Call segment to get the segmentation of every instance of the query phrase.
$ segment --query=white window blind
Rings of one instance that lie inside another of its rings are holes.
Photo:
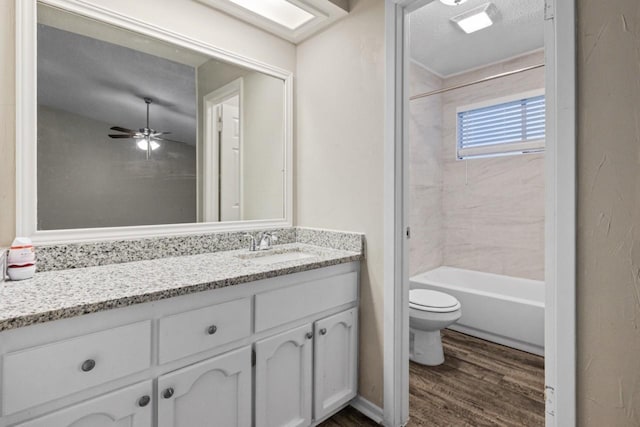
[[[459,159],[527,153],[543,151],[545,144],[545,95],[537,95],[477,108],[457,112],[457,155]]]

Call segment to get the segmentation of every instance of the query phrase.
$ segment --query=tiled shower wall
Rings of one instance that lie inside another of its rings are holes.
[[[440,94],[411,102],[410,115],[410,204],[409,221],[411,229],[409,268],[411,275],[438,267],[443,263],[444,226],[442,206],[442,189],[443,185],[442,162],[442,98]],[[410,64],[410,94],[413,95],[442,88],[442,80],[414,62]]]
[[[411,105],[411,225],[412,229],[410,269],[412,274],[443,265],[531,279],[544,279],[544,154],[533,154],[461,161],[456,160],[456,108],[463,106],[532,90],[544,88],[544,68],[444,93],[420,102],[413,101]],[[543,62],[543,52],[537,52],[523,57],[439,81],[443,88],[505,71]],[[440,79],[412,63],[412,88],[431,85]],[[424,105],[441,105],[441,111],[432,116]],[[436,190],[438,179],[440,183],[440,195]],[[433,147],[439,136],[440,147]],[[427,193],[422,187],[435,188]],[[431,160],[425,160],[422,155],[432,156]],[[430,172],[423,170],[426,164]]]

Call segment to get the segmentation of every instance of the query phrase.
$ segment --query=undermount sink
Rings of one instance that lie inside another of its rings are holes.
[[[237,255],[237,257],[250,261],[258,265],[265,265],[300,260],[315,257],[316,255],[297,250],[292,250],[284,252],[253,252],[245,254]]]

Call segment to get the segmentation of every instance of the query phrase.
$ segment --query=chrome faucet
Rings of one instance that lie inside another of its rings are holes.
[[[255,251],[257,250],[256,239],[254,236],[248,233],[244,235],[244,237],[248,237],[250,239],[249,242],[249,251]]]
[[[272,244],[277,241],[277,235],[270,232],[261,232],[254,236],[248,233],[244,236],[249,238],[249,251],[268,250],[272,248]]]
[[[277,236],[274,234],[270,232],[264,232],[263,234],[262,232],[262,237],[260,240],[259,249],[262,250],[267,250],[272,248],[272,244],[277,241]]]

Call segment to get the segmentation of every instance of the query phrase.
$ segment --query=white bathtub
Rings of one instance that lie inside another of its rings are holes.
[[[464,333],[511,347],[539,355],[544,355],[544,299],[545,287],[543,281],[518,278],[443,266],[410,278],[411,289],[430,289],[447,293],[458,299],[462,307],[462,316],[460,320],[448,328]]]

